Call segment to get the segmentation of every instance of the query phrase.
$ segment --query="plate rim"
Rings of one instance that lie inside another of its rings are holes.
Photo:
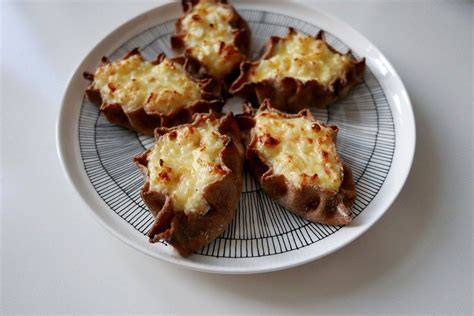
[[[114,236],[131,247],[154,258],[189,269],[205,272],[228,274],[244,274],[268,272],[290,268],[310,262],[332,253],[344,247],[362,235],[378,221],[388,210],[399,195],[406,182],[412,168],[416,145],[416,128],[415,119],[411,102],[404,84],[397,72],[380,50],[376,47],[364,36],[347,23],[325,12],[300,3],[285,3],[278,1],[270,8],[265,8],[265,11],[292,16],[291,13],[279,11],[280,6],[290,6],[294,9],[303,9],[324,17],[349,32],[352,37],[356,37],[370,46],[380,58],[387,71],[400,86],[404,99],[405,106],[403,110],[407,116],[407,123],[412,130],[408,137],[412,142],[407,150],[407,155],[399,159],[405,159],[406,168],[403,173],[396,176],[401,180],[386,201],[382,211],[380,211],[362,226],[357,227],[357,231],[352,233],[350,238],[346,238],[331,248],[316,255],[303,258],[296,256],[296,260],[290,261],[286,260],[283,264],[276,264],[264,266],[257,265],[238,267],[216,266],[188,260],[178,257],[165,257],[154,251],[149,247],[142,245],[123,234],[115,227],[100,216],[95,208],[97,205],[88,199],[87,194],[82,187],[84,183],[77,183],[69,164],[84,163],[81,161],[72,162],[67,160],[71,145],[67,145],[67,137],[63,132],[68,115],[68,108],[67,103],[75,88],[74,81],[83,71],[85,62],[103,45],[112,38],[125,33],[130,26],[139,23],[139,20],[150,14],[181,5],[175,2],[163,4],[147,10],[129,19],[104,36],[82,59],[69,78],[66,85],[56,125],[56,138],[57,152],[66,177],[81,197],[82,201],[86,203],[89,212],[102,226]],[[253,1],[231,1],[237,9],[268,4],[261,0]],[[246,260],[253,261],[261,258],[218,258],[218,260]],[[77,151],[79,140],[75,138],[73,145]],[[296,18],[312,23],[304,17],[298,16]],[[387,180],[391,176],[393,165],[387,175]],[[388,100],[391,109],[394,113],[394,105]],[[332,32],[337,38],[341,38],[338,33]],[[104,204],[107,209],[108,207],[101,199],[99,204]],[[381,185],[380,190],[386,185],[386,181]],[[385,93],[387,89],[380,83]],[[90,182],[84,185],[92,187]],[[399,134],[395,127],[395,135]],[[397,152],[395,148],[394,158]],[[324,238],[327,239],[336,234]],[[378,197],[378,192],[374,199]],[[295,250],[288,253],[297,252]],[[94,197],[98,200],[98,196]]]

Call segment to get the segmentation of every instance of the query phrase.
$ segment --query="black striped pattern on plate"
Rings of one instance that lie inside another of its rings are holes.
[[[353,208],[355,216],[359,215],[377,194],[389,171],[395,148],[395,129],[391,110],[382,88],[372,73],[367,69],[365,81],[354,88],[347,97],[328,109],[312,111],[316,117],[323,122],[335,124],[339,127],[338,148],[344,162],[351,166],[357,186],[357,199]],[[143,178],[133,163],[131,158],[153,144],[153,138],[134,133],[108,123],[96,106],[83,99],[79,122],[79,144],[85,170],[93,186],[98,194],[115,213],[144,236],[153,222],[153,218],[138,195],[143,182]],[[224,233],[213,242],[199,250],[197,254],[211,257],[242,258],[268,256],[295,250],[312,244],[337,232],[342,227],[316,224],[307,221],[285,210],[268,198],[253,179],[246,173],[241,201],[235,218]],[[303,21],[280,14],[251,10],[239,10],[243,17],[247,20],[252,31],[252,57],[256,57],[266,41],[272,35],[284,36],[289,26],[313,36],[319,31],[318,27]],[[172,56],[169,40],[174,31],[174,20],[153,27],[130,39],[108,57],[112,60],[119,58],[134,47],[140,47],[145,58],[152,60],[160,51]],[[328,42],[338,50],[344,52],[349,49],[346,45],[330,34],[326,34]]]

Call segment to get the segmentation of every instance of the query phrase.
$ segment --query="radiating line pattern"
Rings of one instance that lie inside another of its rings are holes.
[[[375,197],[389,172],[395,148],[395,129],[391,110],[382,88],[368,68],[364,81],[353,89],[346,98],[327,109],[312,111],[319,120],[335,124],[339,127],[338,148],[344,162],[351,166],[356,183],[357,199],[353,208],[355,216],[359,215]],[[79,144],[85,170],[94,188],[110,209],[141,233],[146,234],[153,221],[152,217],[140,197],[139,192],[143,182],[143,178],[133,163],[131,158],[153,144],[153,139],[110,124],[94,105],[84,98],[79,119]],[[236,216],[224,233],[213,242],[199,250],[197,254],[215,257],[237,258],[260,257],[288,252],[310,245],[338,231],[342,227],[314,224],[294,215],[275,203],[263,192],[249,174],[244,174],[244,189]],[[248,21],[252,31],[252,57],[256,57],[270,35],[285,35],[289,26],[312,35],[318,32],[319,28],[306,22],[285,15],[253,10],[240,10],[241,14]],[[169,21],[146,30],[125,43],[108,57],[113,60],[122,56],[134,47],[140,47],[145,58],[152,60],[160,51],[172,56],[169,39],[174,30],[174,21]],[[326,34],[328,42],[338,50],[344,52],[349,49],[346,45],[330,34]]]

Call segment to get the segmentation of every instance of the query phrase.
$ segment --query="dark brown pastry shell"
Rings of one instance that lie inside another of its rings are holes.
[[[170,127],[192,122],[192,118],[195,113],[206,113],[211,110],[219,112],[223,108],[224,102],[222,95],[222,85],[212,78],[204,78],[201,74],[200,65],[195,62],[184,57],[178,57],[170,59],[172,62],[183,65],[191,79],[199,84],[201,89],[202,99],[193,104],[176,110],[166,114],[147,110],[142,106],[133,111],[124,111],[122,104],[110,104],[103,102],[100,91],[94,88],[94,75],[89,73],[84,73],[84,77],[92,82],[84,93],[90,101],[98,106],[109,122],[135,131],[147,135],[153,135],[155,127]],[[126,59],[134,55],[141,55],[137,47],[125,55],[123,59]],[[153,63],[158,65],[167,57],[163,54],[159,54]],[[111,63],[105,56],[102,60],[102,64]]]
[[[266,99],[270,99],[273,107],[282,111],[290,113],[296,113],[307,107],[311,107],[324,108],[347,94],[352,87],[363,80],[365,69],[365,58],[358,62],[349,50],[345,55],[349,57],[350,61],[342,75],[331,82],[326,86],[323,85],[316,80],[303,81],[290,77],[267,79],[260,82],[253,82],[249,80],[251,69],[257,65],[261,61],[273,57],[275,53],[275,45],[284,38],[274,36],[269,39],[264,48],[264,51],[259,61],[253,62],[243,62],[240,67],[240,75],[232,84],[230,88],[230,93],[240,96],[248,100],[256,107]],[[315,38],[325,41],[324,32],[320,31]],[[291,27],[286,37],[290,36],[297,32]],[[335,53],[342,55],[328,44],[328,48]]]
[[[173,210],[170,197],[162,192],[153,191],[150,187],[148,164],[148,159],[151,149],[135,157],[134,161],[145,177],[145,183],[141,190],[141,197],[155,218],[155,221],[148,233],[151,243],[164,240],[173,246],[183,256],[187,256],[218,237],[225,229],[234,217],[242,189],[242,178],[244,155],[244,149],[240,139],[240,130],[232,113],[220,118],[219,132],[228,138],[220,154],[223,163],[230,171],[220,180],[210,184],[203,190],[203,195],[209,206],[208,212],[204,215],[193,213],[187,215],[183,212]],[[157,128],[155,132],[156,139],[180,127],[172,128]],[[206,120],[206,115],[197,114],[193,123],[187,125],[195,125],[200,120]],[[218,114],[212,113],[208,115],[216,116]]]
[[[338,192],[322,188],[312,184],[304,184],[300,187],[296,187],[288,181],[285,175],[281,175],[275,174],[272,168],[266,164],[259,154],[256,148],[257,137],[254,133],[253,126],[255,125],[254,112],[249,105],[246,105],[243,114],[238,116],[239,125],[241,126],[243,139],[246,146],[246,160],[251,173],[258,182],[263,190],[273,199],[285,208],[294,213],[312,222],[333,225],[345,225],[351,222],[352,218],[352,214],[351,207],[355,201],[356,195],[355,186],[351,170],[347,165],[343,164],[343,180],[340,188]],[[268,100],[261,105],[260,112],[265,110],[277,112],[284,117],[305,117],[316,122],[310,111],[306,109],[296,114],[287,114],[279,111],[273,108]],[[331,127],[337,132],[336,126]],[[324,126],[321,122],[317,122]]]

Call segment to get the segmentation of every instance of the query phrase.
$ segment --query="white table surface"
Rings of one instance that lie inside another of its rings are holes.
[[[86,206],[64,176],[56,151],[55,128],[62,95],[69,76],[85,55],[100,39],[124,21],[164,1],[97,1],[69,2],[45,1],[1,4],[1,180],[1,310],[5,313],[96,313],[233,314],[393,313],[430,313],[471,314],[473,289],[473,164],[472,63],[474,6],[470,4],[360,2],[335,2],[307,3],[348,22],[378,46],[398,71],[407,88],[413,104],[417,126],[417,148],[412,171],[400,196],[382,219],[359,239],[341,250],[320,260],[293,269],[266,274],[242,276],[214,275],[190,271],[154,259],[126,246],[103,229],[86,211]]]

